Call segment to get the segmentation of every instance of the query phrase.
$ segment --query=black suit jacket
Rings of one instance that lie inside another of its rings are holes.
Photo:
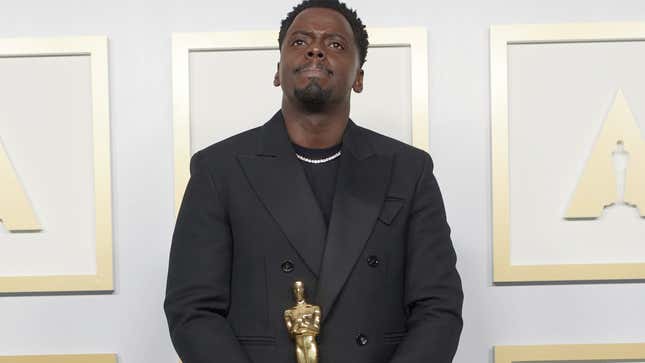
[[[463,296],[441,195],[432,171],[433,164],[427,153],[349,122],[344,134],[333,207],[328,229],[288,137],[280,111],[262,126],[217,143],[195,154],[191,160],[191,175],[178,216],[172,242],[165,305],[172,341],[184,363],[296,363],[295,348],[284,326],[283,311],[295,304],[291,287],[296,279],[304,281],[309,302],[321,306],[323,318],[319,344],[320,363],[450,363],[456,350],[462,326],[461,309]]]

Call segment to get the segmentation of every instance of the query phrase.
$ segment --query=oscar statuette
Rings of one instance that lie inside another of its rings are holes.
[[[297,305],[284,311],[284,317],[287,329],[294,341],[296,346],[296,355],[298,363],[318,363],[318,352],[316,338],[320,330],[321,310],[319,306],[308,304],[305,300],[304,294],[305,294],[304,284],[300,281],[296,281],[293,286],[293,291]]]

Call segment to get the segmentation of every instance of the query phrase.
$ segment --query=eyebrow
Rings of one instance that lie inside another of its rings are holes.
[[[291,37],[295,35],[304,35],[310,37],[314,37],[314,33],[310,31],[300,30],[295,30],[288,36]],[[343,41],[347,41],[347,38],[341,34],[339,33],[333,32],[331,33],[325,33],[324,36],[326,38],[337,37],[343,40]]]

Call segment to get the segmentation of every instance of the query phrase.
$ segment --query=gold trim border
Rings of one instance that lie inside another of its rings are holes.
[[[0,363],[117,363],[117,358],[115,354],[92,354],[90,355],[40,355],[18,356],[0,356]]]
[[[97,271],[95,275],[69,275],[0,277],[0,293],[49,292],[98,291],[113,291],[113,267],[111,181],[109,101],[108,54],[108,39],[104,36],[85,36],[81,37],[35,38],[10,38],[0,39],[0,57],[47,56],[63,56],[90,55],[92,104],[94,191],[95,195],[96,265]]]
[[[593,344],[571,345],[546,345],[524,346],[498,346],[494,347],[494,363],[544,362],[579,361],[619,361],[623,362],[634,361],[645,361],[645,343],[632,343],[630,344]]]
[[[175,214],[178,211],[189,176],[190,146],[190,98],[189,53],[195,51],[234,50],[251,50],[278,49],[277,31],[244,31],[238,32],[189,33],[173,33],[172,38],[172,63],[174,155]],[[411,91],[412,143],[414,147],[429,151],[428,94],[428,60],[427,33],[424,28],[369,28],[370,47],[410,47],[411,71]]]
[[[509,44],[597,42],[645,40],[645,22],[621,22],[617,23],[602,23],[511,25],[490,26],[491,107],[492,209],[493,231],[493,281],[497,283],[518,282],[589,281],[622,280],[638,280],[645,279],[645,263],[580,264],[528,265],[512,265],[510,254],[510,210],[509,184],[508,105],[508,57],[507,48]]]

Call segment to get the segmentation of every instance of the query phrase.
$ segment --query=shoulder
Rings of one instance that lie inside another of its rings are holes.
[[[262,126],[258,126],[229,137],[225,139],[214,143],[196,152],[191,159],[191,171],[195,168],[202,167],[209,169],[215,166],[219,168],[226,168],[231,166],[235,163],[236,155],[241,154],[251,154],[255,152],[257,148],[258,138]]]
[[[428,166],[432,167],[432,159],[428,152],[401,141],[360,126],[355,125],[357,133],[361,134],[361,138],[369,142],[373,150],[377,154],[382,154],[391,155],[397,164],[403,164],[409,167],[420,168],[422,169]]]
[[[211,159],[215,159],[222,156],[233,155],[243,153],[254,153],[257,147],[258,137],[262,126],[258,126],[229,137],[223,140],[216,142],[205,148],[199,151],[201,157],[207,160]]]

